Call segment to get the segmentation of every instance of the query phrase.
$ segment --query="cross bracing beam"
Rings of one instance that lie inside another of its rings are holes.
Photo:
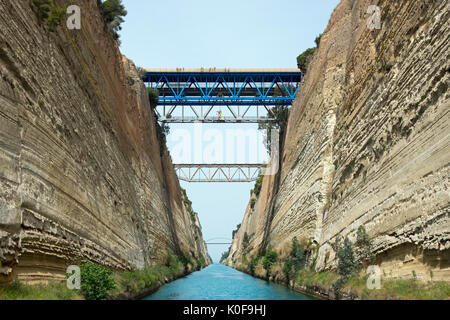
[[[174,164],[175,170],[179,179],[188,182],[251,182],[256,181],[259,176],[267,165],[265,164]]]
[[[194,122],[211,123],[251,123],[272,122],[276,120],[267,106],[228,106],[224,107],[220,106],[159,106],[155,109],[157,114],[159,121],[167,123],[190,123]]]
[[[159,91],[159,106],[175,107],[184,106],[188,107],[205,106],[222,107],[239,106],[286,106],[291,105],[298,91],[303,74],[300,70],[263,70],[199,69],[188,71],[181,69],[174,70],[147,70],[144,79],[148,86]],[[161,121],[169,122],[167,117],[162,117]],[[235,123],[237,119],[230,119]]]
[[[264,98],[254,97],[236,97],[238,98],[230,97],[188,97],[176,98],[160,96],[159,99],[159,105],[172,106],[231,106],[229,105],[236,106],[261,106],[265,105],[278,106],[291,105],[295,97],[268,97]]]

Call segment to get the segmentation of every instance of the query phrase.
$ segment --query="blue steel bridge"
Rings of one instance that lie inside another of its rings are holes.
[[[220,69],[212,68],[190,69],[179,68],[177,69],[147,69],[143,80],[147,86],[157,90],[159,94],[159,103],[155,110],[159,121],[165,123],[194,123],[198,122],[221,123],[258,123],[275,121],[270,108],[277,106],[291,106],[299,89],[303,74],[299,69]],[[255,181],[268,165],[265,164],[174,164],[179,179],[189,182],[248,182]]]
[[[297,94],[303,73],[297,69],[220,69],[212,68],[190,69],[179,68],[177,69],[148,69],[144,77],[144,82],[150,87],[159,91],[159,103],[156,109],[159,121],[169,123],[215,122],[236,123],[256,123],[274,121],[269,109],[274,106],[290,106]]]

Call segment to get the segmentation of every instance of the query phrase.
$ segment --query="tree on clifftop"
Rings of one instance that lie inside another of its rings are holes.
[[[107,0],[102,2],[101,0],[96,0],[98,1],[98,5],[102,14],[104,20],[108,25],[112,31],[115,39],[117,40],[120,37],[118,33],[121,29],[120,23],[124,22],[123,16],[124,17],[127,15],[127,11],[125,9],[124,5],[122,4],[122,0]]]
[[[300,70],[304,73],[306,73],[310,62],[312,59],[316,51],[320,44],[321,39],[323,34],[321,34],[315,38],[315,41],[316,47],[306,49],[305,51],[300,54],[297,58],[297,65]]]
[[[297,57],[297,65],[300,70],[304,73],[306,73],[308,68],[308,66],[316,50],[316,48],[310,48],[306,50]]]

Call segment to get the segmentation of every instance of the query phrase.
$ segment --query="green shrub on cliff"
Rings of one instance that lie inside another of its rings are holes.
[[[158,90],[151,88],[147,88],[148,92],[149,100],[151,108],[153,109],[157,107],[159,100],[159,94]]]
[[[283,127],[287,124],[289,115],[289,108],[285,106],[275,106],[270,109],[270,113],[272,114],[275,119],[275,128],[278,129]]]
[[[33,0],[33,4],[37,10],[38,16],[40,21],[45,21],[48,26],[50,31],[54,31],[57,26],[60,25],[62,20],[66,13],[66,8],[56,8],[53,0]]]
[[[315,43],[317,48],[319,47],[321,39],[323,35],[323,33],[319,34],[315,39]]]
[[[272,266],[277,262],[277,258],[278,256],[277,252],[267,249],[263,259],[263,267],[266,271],[267,273],[267,277],[268,275],[269,277]]]
[[[345,278],[355,275],[357,271],[358,263],[355,257],[351,241],[347,238],[345,238],[342,249],[338,253],[338,273]]]
[[[375,257],[373,253],[372,245],[372,241],[368,235],[364,227],[365,226],[360,226],[357,231],[357,236],[355,244],[356,248],[357,251],[361,260],[361,261],[360,265],[364,267],[366,265],[370,265],[374,263],[375,263]]]
[[[137,270],[130,272],[123,272],[120,276],[119,284],[123,292],[135,293],[140,291],[155,284],[158,278],[153,272],[149,272],[149,269],[145,269],[143,270]]]
[[[115,283],[112,277],[112,271],[90,262],[86,262],[80,266],[81,274],[81,292],[85,299],[90,300],[103,300],[107,298],[109,292],[116,287]]]
[[[259,255],[254,258],[252,258],[248,266],[249,266],[249,270],[252,276],[253,275],[255,274],[256,265],[257,266],[259,262],[262,257]]]
[[[221,257],[220,262],[221,263],[228,258],[231,247],[232,246],[230,246],[227,251],[223,252]]]
[[[165,266],[170,267],[176,263],[176,258],[169,252],[168,251],[166,258]]]
[[[332,284],[332,287],[337,298],[340,296],[341,290],[350,278],[355,277],[359,277],[357,272],[359,264],[355,257],[351,241],[346,237],[343,244],[343,247],[339,250],[338,255],[338,273],[341,277],[337,281]]]
[[[199,257],[197,258],[196,259],[196,263],[198,268],[202,268],[206,266],[206,261],[204,255],[201,253],[199,253]]]
[[[262,186],[264,176],[262,175],[260,175],[255,183],[255,185],[253,189],[252,188],[251,193],[253,193],[258,197],[260,193]]]
[[[301,245],[299,243],[296,237],[295,236],[292,240],[292,245],[291,256],[293,260],[293,266],[296,274],[299,270],[300,270],[304,268],[306,263],[306,256],[305,251]]]
[[[243,251],[244,250],[246,250],[250,242],[250,238],[247,232],[245,232],[244,235],[242,242]]]
[[[193,267],[194,266],[194,262],[193,262],[191,253],[187,252],[183,252],[183,253],[179,258],[185,269],[189,269],[188,268],[189,265]]]
[[[155,119],[155,123],[156,133],[158,140],[160,143],[160,155],[162,156],[164,151],[164,147],[166,144],[167,138],[167,134],[168,136],[170,132],[170,128],[168,124],[164,123],[162,123],[160,124],[157,119]]]
[[[303,248],[299,243],[295,236],[292,240],[292,248],[290,254],[286,259],[283,266],[282,270],[285,276],[288,281],[296,278],[298,272],[305,267],[306,261],[306,257],[305,252]]]
[[[288,282],[291,278],[292,280],[295,276],[295,273],[293,267],[293,262],[292,258],[287,257],[285,261],[283,266],[282,271]]]
[[[145,68],[137,66],[139,67],[135,68],[137,69],[137,74],[138,72],[139,79],[144,80],[145,76],[145,75],[147,71]]]
[[[187,193],[185,189],[181,188],[182,195],[182,199],[185,207],[190,216],[192,222],[194,223],[198,220],[197,219],[198,214],[194,211],[192,207],[192,203],[189,199],[187,195]],[[201,230],[199,230],[200,232],[201,234]]]
[[[57,26],[61,24],[61,22],[66,14],[66,9],[64,8],[52,8],[49,16],[47,19],[47,23],[49,27],[49,30],[53,32]]]
[[[250,201],[250,208],[253,209],[254,209],[256,203],[256,199],[254,198],[253,197]]]
[[[53,1],[51,0],[33,0],[32,2],[35,7],[36,7],[39,19],[42,20],[46,20],[49,16],[51,8],[53,4]]]
[[[179,273],[183,268],[184,267],[179,258],[175,256],[174,256],[169,252],[168,252],[166,257],[165,268],[166,266],[169,270],[171,275],[175,275]]]
[[[287,124],[289,116],[289,108],[286,106],[276,106],[269,109],[269,115],[275,120],[271,122],[262,122],[258,124],[258,130],[264,131],[264,142],[267,150],[269,154],[272,149],[272,130],[285,128]]]
[[[241,224],[238,224],[236,227],[236,229],[232,231],[232,238],[233,240],[236,234],[239,230],[241,226]]]

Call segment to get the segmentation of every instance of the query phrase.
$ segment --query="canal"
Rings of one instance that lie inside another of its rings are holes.
[[[213,264],[199,271],[165,285],[153,294],[143,300],[311,300],[313,298],[300,294],[281,285],[258,279],[227,266],[218,264]]]

